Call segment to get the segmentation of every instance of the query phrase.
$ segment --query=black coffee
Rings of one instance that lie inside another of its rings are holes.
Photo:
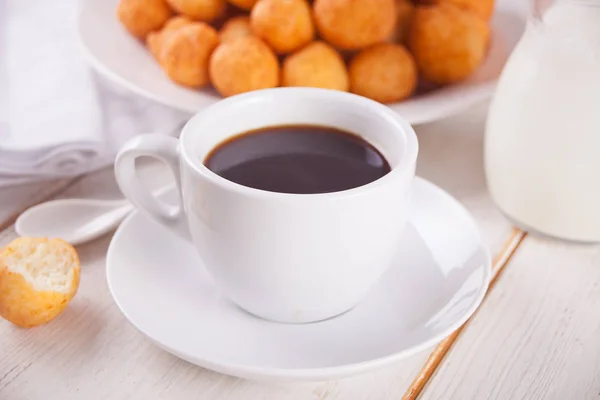
[[[269,127],[240,134],[220,144],[207,157],[204,163],[212,171],[226,179],[248,187],[274,192],[304,194],[336,192],[361,186],[376,180],[390,172],[390,165],[378,150],[360,137],[347,132],[327,127],[304,125]]]

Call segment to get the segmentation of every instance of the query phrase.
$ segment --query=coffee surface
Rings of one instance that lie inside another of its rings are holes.
[[[327,127],[304,125],[289,125],[264,128],[240,134],[218,145],[207,157],[204,163],[211,170],[225,179],[249,187],[274,192],[302,194],[326,193],[346,190],[364,185],[376,180],[390,172],[390,164],[376,148],[360,137],[351,133]]]

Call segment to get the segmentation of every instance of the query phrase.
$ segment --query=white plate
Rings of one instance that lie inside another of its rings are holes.
[[[490,257],[468,212],[454,199],[433,184],[417,177],[414,187],[414,197],[409,226],[404,239],[399,243],[400,257],[369,294],[356,308],[336,318],[313,324],[280,324],[259,319],[244,312],[221,295],[203,267],[193,247],[137,212],[130,216],[117,231],[108,250],[107,263],[107,277],[111,293],[125,317],[144,334],[165,350],[194,364],[227,374],[253,379],[312,380],[334,379],[371,370],[399,360],[433,346],[464,323],[478,307],[486,292],[491,274]]]
[[[115,11],[119,0],[84,0],[79,16],[78,33],[86,58],[95,69],[118,84],[140,95],[174,108],[193,113],[221,99],[212,89],[193,90],[178,86],[169,80],[143,45],[127,33],[117,20]],[[497,78],[523,27],[523,20],[513,17],[514,13],[509,6],[505,11],[500,2],[492,24],[493,32],[489,53],[485,62],[467,81],[412,98],[400,103],[389,105],[412,124],[422,123],[439,119],[462,111],[490,97],[494,90]]]

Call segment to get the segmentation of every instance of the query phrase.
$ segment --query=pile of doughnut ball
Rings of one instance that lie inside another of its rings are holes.
[[[418,84],[436,87],[462,81],[475,71],[485,58],[489,40],[489,20],[494,8],[493,0],[163,0],[121,0],[117,12],[120,21],[131,34],[144,42],[168,77],[179,85],[196,88],[212,85],[224,97],[250,91],[280,86],[318,87],[352,92],[385,103],[401,101],[414,93]]]

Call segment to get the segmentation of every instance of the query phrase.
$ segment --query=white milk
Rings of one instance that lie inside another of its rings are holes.
[[[558,0],[538,19],[532,18],[525,33],[503,71],[491,106],[487,123],[485,142],[485,166],[489,189],[494,200],[505,214],[523,227],[561,238],[582,241],[600,241],[600,0]]]

